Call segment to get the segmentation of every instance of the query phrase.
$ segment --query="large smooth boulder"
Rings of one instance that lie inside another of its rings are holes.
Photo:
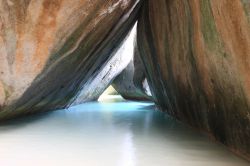
[[[138,43],[141,56],[145,65],[152,91],[152,95],[163,110],[183,121],[211,133],[215,138],[231,148],[234,152],[239,152],[247,157],[250,157],[250,16],[250,2],[245,0],[149,0],[144,3],[143,9],[138,24]]]
[[[65,107],[69,105],[85,84],[95,76],[103,67],[120,45],[135,22],[139,8],[138,0],[67,0],[0,0],[0,90],[0,119],[13,117],[18,115],[40,111],[47,111],[53,109]]]
[[[136,40],[132,43],[134,43],[134,47],[133,56],[130,62],[126,68],[116,77],[112,84],[112,85],[119,94],[124,98],[130,100],[151,100],[151,94],[149,86],[147,80],[145,72],[145,69],[143,64],[137,47]],[[136,35],[133,36],[136,37]],[[130,55],[125,55],[128,56]]]

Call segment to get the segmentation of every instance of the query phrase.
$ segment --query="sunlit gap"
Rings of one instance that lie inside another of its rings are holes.
[[[98,101],[99,102],[113,102],[124,101],[124,100],[120,94],[112,87],[112,85],[108,87],[99,98]]]
[[[98,110],[114,112],[121,111],[144,111],[147,109],[141,109],[143,108],[154,105],[154,103],[150,102],[140,102],[130,101],[123,99],[121,95],[118,94],[112,86],[110,86],[110,87],[106,89],[104,93],[102,94],[98,100],[98,102],[89,102],[79,105],[68,108],[68,110],[73,112],[76,113],[83,110],[86,111],[93,111]],[[95,108],[94,110],[92,109]]]

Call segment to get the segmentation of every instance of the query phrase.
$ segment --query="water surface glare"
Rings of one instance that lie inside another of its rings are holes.
[[[207,137],[180,123],[165,114],[154,110],[154,105],[151,103],[129,102],[119,101],[114,103],[110,102],[99,103],[97,102],[92,102],[62,110],[36,115],[5,123],[0,125],[0,166],[249,166],[249,163],[231,153],[223,146],[210,141]]]

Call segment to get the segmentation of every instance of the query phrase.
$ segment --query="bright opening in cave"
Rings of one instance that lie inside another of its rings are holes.
[[[122,100],[123,99],[121,95],[111,86],[113,85],[110,85],[102,94],[98,99],[99,102],[111,101],[110,100],[115,102],[116,101]]]

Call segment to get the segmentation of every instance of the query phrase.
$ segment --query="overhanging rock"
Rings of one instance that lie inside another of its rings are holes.
[[[41,0],[37,1],[25,0],[16,0],[14,1],[0,1],[0,13],[1,17],[0,26],[0,107],[0,119],[13,117],[18,115],[40,111],[46,111],[67,106],[89,80],[99,72],[102,65],[105,64],[126,36],[136,21],[137,14],[139,9],[138,0],[77,0],[72,1],[54,0]]]

